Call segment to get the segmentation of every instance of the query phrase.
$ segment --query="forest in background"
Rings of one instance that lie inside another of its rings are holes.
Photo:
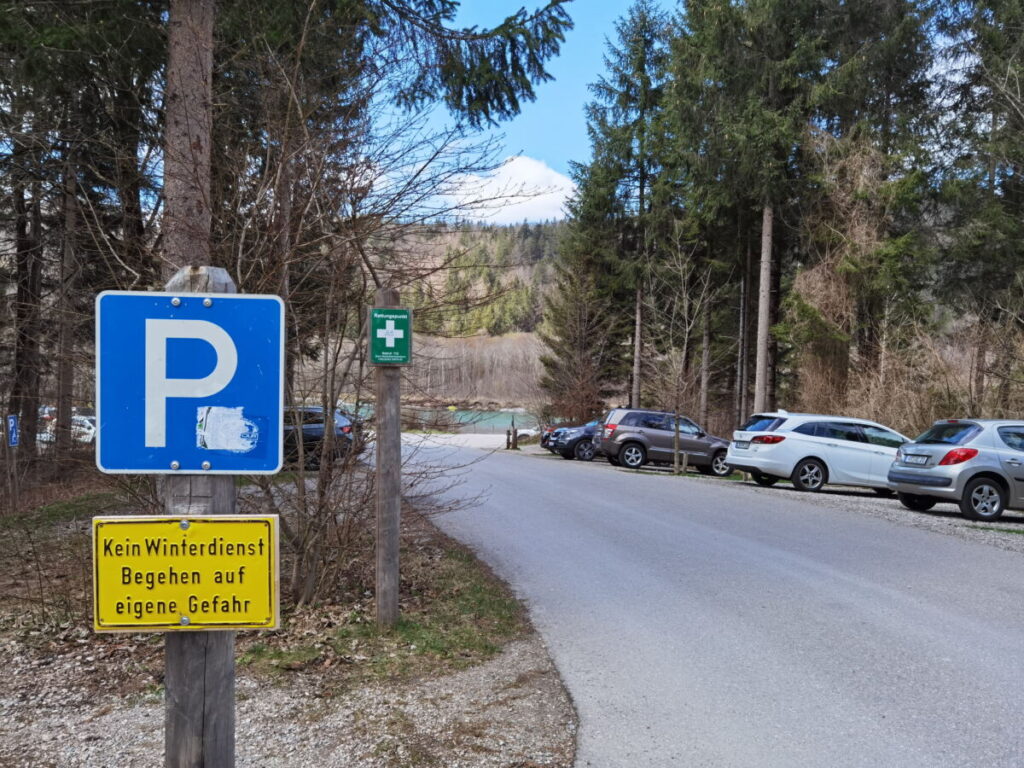
[[[80,476],[97,483],[90,447],[77,441],[75,409],[93,406],[94,298],[102,290],[160,291],[173,274],[193,275],[192,266],[223,267],[240,293],[278,295],[285,304],[285,399],[321,405],[329,419],[341,400],[370,401],[372,377],[365,350],[367,309],[379,293],[431,283],[430,298],[417,306],[422,319],[468,310],[468,286],[446,295],[447,259],[422,246],[491,198],[467,201],[466,178],[486,176],[501,164],[500,147],[479,130],[513,117],[533,98],[572,23],[563,0],[496,19],[493,28],[461,29],[455,22],[459,3],[452,0],[92,0],[83,3],[7,2],[0,13],[0,397],[21,422],[19,447],[5,451],[0,514],[27,509],[34,495]],[[351,561],[372,539],[374,476],[360,459],[360,444],[327,428],[311,462],[298,458],[283,476],[255,478],[253,504],[280,517],[287,594],[299,606],[352,582]],[[152,477],[124,476],[106,481],[139,510],[161,510],[161,491]],[[414,496],[436,475],[428,468],[403,474],[403,493]],[[431,119],[435,109],[447,113],[447,126]]]
[[[1023,13],[1013,2],[697,0],[668,13],[642,0],[622,17],[587,108],[592,153],[574,165],[575,194],[567,222],[496,227],[470,224],[448,201],[458,179],[498,165],[497,146],[475,138],[475,128],[515,113],[569,20],[557,3],[513,18],[479,51],[442,24],[452,8],[432,1],[420,15],[371,0],[349,4],[269,1],[219,4],[213,54],[212,263],[229,268],[242,291],[279,293],[289,306],[289,370],[316,370],[322,382],[310,398],[367,397],[362,311],[377,284],[396,284],[415,311],[418,332],[452,340],[529,332],[544,342],[540,385],[557,415],[582,420],[619,401],[681,410],[725,434],[755,408],[781,407],[871,416],[910,432],[938,416],[1011,414],[1021,410],[1021,138],[1024,104],[1018,89]],[[85,4],[25,4],[3,17],[2,129],[7,140],[0,156],[1,369],[8,409],[21,414],[29,437],[39,404],[57,403],[66,425],[72,404],[91,404],[92,298],[100,289],[157,289],[169,270],[161,227],[167,3],[159,0],[108,0]],[[469,82],[481,69],[434,79],[403,54],[421,29],[498,69],[518,40],[540,56],[526,71],[477,91]],[[446,382],[467,393],[455,364],[430,352],[420,360],[431,372],[413,387],[450,398]],[[469,117],[450,130],[431,131],[427,117],[437,101]],[[477,385],[475,400],[510,401]]]
[[[572,169],[577,190],[556,270],[555,286],[540,331],[549,348],[543,383],[558,412],[580,421],[600,412],[609,398],[623,392],[632,404],[681,410],[725,435],[752,412],[777,407],[875,418],[913,435],[937,417],[1020,415],[1024,406],[1024,260],[1021,255],[1024,202],[1021,167],[1024,156],[1024,6],[1011,1],[859,0],[855,3],[808,0],[692,0],[669,14],[651,0],[638,0],[620,20],[586,109],[592,152]]]

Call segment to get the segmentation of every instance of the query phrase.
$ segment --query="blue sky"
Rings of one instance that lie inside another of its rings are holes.
[[[583,109],[586,103],[592,99],[587,86],[602,74],[606,39],[614,39],[616,21],[627,13],[631,0],[574,0],[567,6],[575,27],[567,33],[559,57],[549,62],[548,71],[555,79],[536,87],[536,101],[524,104],[520,116],[502,124],[495,132],[504,135],[504,156],[522,155],[526,160],[514,161],[501,172],[504,181],[513,180],[545,190],[547,194],[538,199],[507,207],[487,220],[497,223],[561,218],[561,203],[572,188],[568,176],[570,160],[586,162],[590,151]],[[543,0],[463,0],[456,23],[460,26],[491,27],[524,6],[530,12],[543,5]],[[661,0],[661,5],[669,10],[677,6],[673,0]]]

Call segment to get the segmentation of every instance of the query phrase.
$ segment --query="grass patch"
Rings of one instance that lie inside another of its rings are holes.
[[[86,519],[109,512],[124,503],[119,494],[112,492],[94,492],[40,506],[27,513],[0,519],[0,528],[9,528],[16,524],[29,524],[35,526],[49,526]]]
[[[287,675],[310,671],[324,696],[338,694],[369,680],[407,680],[443,674],[479,663],[499,654],[508,641],[530,630],[521,606],[505,586],[466,549],[439,533],[426,518],[411,511],[403,515],[401,564],[400,623],[391,630],[377,629],[374,612],[372,535],[354,539],[346,575],[328,601],[286,612],[280,631],[237,633],[237,664],[268,681],[281,682]],[[143,645],[148,651],[149,635],[135,636],[128,645],[117,638],[78,633],[89,622],[90,537],[87,522],[91,516],[123,510],[127,503],[121,494],[101,488],[66,499],[47,503],[21,515],[0,518],[0,528],[5,534],[5,547],[0,552],[0,593],[10,618],[7,626],[0,624],[0,632],[14,631],[28,643],[36,636],[42,646],[80,651],[80,637],[103,649],[119,641],[127,653],[138,653]],[[125,676],[123,667],[111,668],[111,676],[128,689],[137,691],[143,676]],[[60,631],[61,642],[52,641],[56,626]],[[109,655],[113,661],[123,655],[120,650]],[[281,571],[287,572],[287,555]]]
[[[1020,535],[1024,535],[1024,529],[1019,529],[1000,527],[972,525],[968,526],[968,527],[979,530],[985,530]]]
[[[403,678],[450,669],[459,669],[490,658],[500,651],[506,641],[524,631],[526,626],[521,607],[507,589],[468,552],[453,544],[444,547],[441,557],[424,568],[412,567],[411,598],[403,603],[400,621],[392,631],[379,630],[371,617],[355,611],[349,614],[344,625],[335,629],[326,642],[342,659],[364,664],[370,675],[386,678]]]
[[[293,470],[284,470],[270,477],[272,484],[279,485],[294,482],[298,476],[297,472]],[[256,476],[246,475],[237,475],[234,479],[235,488],[242,488],[257,485]],[[307,477],[316,477],[317,471],[307,471]]]
[[[249,647],[237,657],[237,663],[241,666],[251,667],[271,676],[287,670],[303,669],[319,659],[323,652],[314,645],[305,645],[292,648],[277,648],[262,642],[257,642]]]

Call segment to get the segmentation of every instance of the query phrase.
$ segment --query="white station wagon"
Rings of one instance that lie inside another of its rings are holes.
[[[789,479],[799,491],[820,491],[825,484],[869,487],[884,495],[891,493],[888,481],[888,471],[900,446],[909,442],[908,438],[876,422],[848,417],[787,412],[781,410],[770,413],[755,414],[739,429],[735,431],[725,461],[735,469],[748,472],[758,484],[769,486],[781,479]]]

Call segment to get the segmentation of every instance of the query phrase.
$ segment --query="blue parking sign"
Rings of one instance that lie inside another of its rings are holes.
[[[96,462],[100,470],[107,473],[192,474],[271,474],[279,471],[282,463],[283,382],[284,368],[283,303],[278,296],[109,291],[96,296],[96,390],[97,412]]]
[[[19,420],[17,414],[9,414],[7,417],[7,441],[8,447],[18,447],[20,443],[20,439]]]

